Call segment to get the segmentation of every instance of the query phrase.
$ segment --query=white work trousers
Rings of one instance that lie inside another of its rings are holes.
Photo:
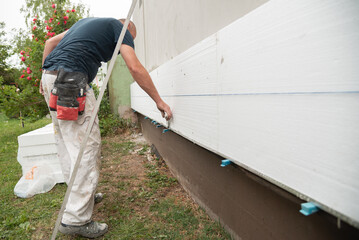
[[[77,226],[83,225],[91,221],[94,204],[94,196],[98,182],[101,140],[98,118],[96,115],[96,119],[92,129],[76,176],[62,220],[62,223]],[[91,115],[95,106],[96,100],[92,88],[88,88],[86,95],[86,100],[85,111],[83,115],[79,116],[77,121],[58,120],[55,111],[50,111],[54,127],[55,136],[58,152],[58,156],[66,183],[69,182],[73,168],[77,159],[81,143],[85,136],[86,130],[90,120]],[[56,76],[45,72],[42,76],[42,84],[46,101],[49,104],[50,93],[53,88]]]

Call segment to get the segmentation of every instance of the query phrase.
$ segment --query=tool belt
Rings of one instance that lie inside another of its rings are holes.
[[[50,111],[57,111],[57,118],[63,120],[71,120],[75,121],[78,119],[78,115],[82,115],[85,109],[86,95],[86,87],[88,82],[87,80],[88,78],[86,74],[79,72],[67,72],[62,69],[58,71],[57,77],[54,84],[54,87],[51,91],[50,99],[49,104]]]

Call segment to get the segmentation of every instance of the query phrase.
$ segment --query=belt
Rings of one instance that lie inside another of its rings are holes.
[[[57,71],[45,70],[45,74],[48,74],[57,76],[58,72],[59,71],[55,70]]]

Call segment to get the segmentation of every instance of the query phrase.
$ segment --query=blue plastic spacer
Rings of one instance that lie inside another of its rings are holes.
[[[163,127],[161,126],[163,125],[160,124],[156,125],[156,128]]]
[[[165,129],[161,132],[164,133],[165,133],[172,130],[169,129]]]
[[[304,215],[307,216],[312,214],[318,211],[319,211],[319,207],[317,205],[312,202],[308,202],[307,203],[303,203],[301,204],[301,208],[300,212]]]
[[[233,162],[229,161],[231,160],[226,159],[222,160],[221,168],[222,167],[224,167],[231,164]]]
[[[148,119],[147,115],[146,117],[145,115],[144,119]]]
[[[136,110],[133,110],[134,113],[136,113]]]
[[[152,120],[151,123],[155,124],[158,123],[154,120]]]

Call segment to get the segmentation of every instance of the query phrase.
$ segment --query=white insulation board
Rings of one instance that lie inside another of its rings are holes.
[[[22,168],[22,172],[24,176],[30,172],[31,172],[34,167],[44,166],[49,171],[48,174],[50,174],[54,177],[56,182],[60,183],[64,182],[64,177],[62,172],[60,163],[57,155],[57,151],[55,139],[54,134],[53,124],[49,124],[44,127],[35,130],[18,136],[18,144],[19,144],[17,160],[21,164]]]
[[[303,0],[272,0],[241,18],[154,70],[150,74],[161,96],[173,109],[174,117],[169,126],[173,131],[253,172],[308,201],[313,201],[325,210],[359,228],[359,44],[359,1],[353,0],[340,1],[332,0],[321,1]],[[154,103],[135,82],[131,87],[131,103],[133,109],[166,126],[167,124],[161,117]]]

